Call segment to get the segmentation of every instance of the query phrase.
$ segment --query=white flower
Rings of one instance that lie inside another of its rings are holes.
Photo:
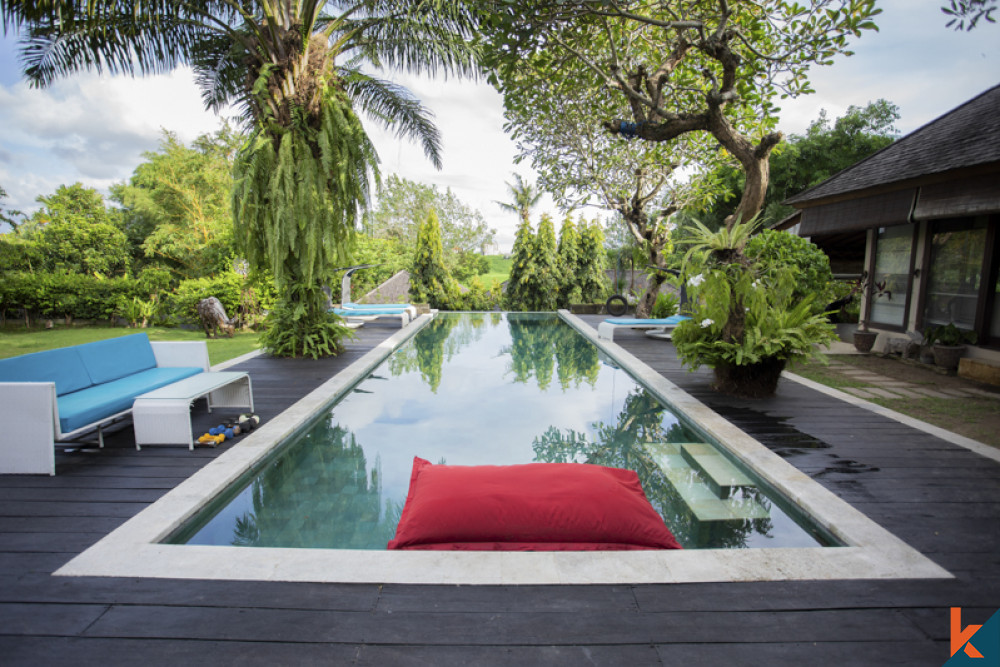
[[[701,328],[706,328],[711,326],[715,323],[712,319],[706,318],[700,323]]]
[[[689,285],[692,287],[696,287],[701,284],[704,280],[704,275],[699,274],[689,279]]]

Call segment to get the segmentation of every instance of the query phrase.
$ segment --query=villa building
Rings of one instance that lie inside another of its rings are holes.
[[[1000,363],[1000,86],[996,86],[827,180],[785,201],[799,210],[790,220],[792,232],[809,238],[829,253],[834,271],[869,275],[862,313],[873,329],[885,333],[884,339],[950,323],[976,334],[978,343],[966,356]]]

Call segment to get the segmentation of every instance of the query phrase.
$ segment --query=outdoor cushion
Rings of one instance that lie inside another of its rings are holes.
[[[383,308],[368,308],[364,309],[342,308],[335,308],[331,309],[335,314],[343,316],[356,316],[361,317],[365,316],[388,315],[401,315],[406,314],[406,308],[396,308],[387,307]]]
[[[685,320],[692,319],[687,316],[676,315],[667,318],[651,319],[619,318],[613,318],[605,319],[604,321],[611,324],[623,326],[675,326]]]
[[[414,307],[409,304],[402,303],[400,304],[362,304],[350,303],[344,302],[341,307],[345,309],[360,310],[379,310],[383,309],[404,310]]]
[[[200,367],[157,367],[138,372],[132,375],[61,396],[57,400],[61,433],[68,433],[123,411],[131,409],[136,396],[202,372]]]
[[[93,384],[85,366],[75,347],[48,350],[0,360],[0,382],[54,382],[56,386],[56,395],[63,395],[83,389]]]
[[[156,360],[146,333],[140,333],[79,345],[76,348],[94,384],[100,384],[128,376],[144,370],[156,367]]]
[[[674,549],[681,548],[659,515],[646,498],[635,471],[572,463],[540,463],[506,466],[466,466],[434,465],[415,456],[408,494],[394,539],[388,543],[388,549],[439,550],[507,550],[530,551]]]

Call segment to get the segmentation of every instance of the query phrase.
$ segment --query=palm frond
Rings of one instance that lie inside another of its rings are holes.
[[[441,155],[441,136],[431,118],[432,113],[403,86],[367,75],[355,69],[342,69],[341,73],[345,90],[349,97],[371,118],[387,129],[394,130],[397,137],[414,139],[421,143],[425,154],[438,170],[442,168]]]
[[[5,28],[21,27],[20,58],[25,76],[35,86],[47,86],[56,78],[89,69],[116,74],[143,74],[164,72],[190,60],[193,46],[215,33],[232,31],[240,19],[230,4],[219,0],[184,2],[176,0],[105,0],[51,2],[44,0],[25,0],[21,2],[4,1],[0,6]]]
[[[240,107],[241,122],[250,122],[251,105],[246,83],[247,72],[245,63],[246,51],[241,45],[222,35],[213,35],[196,45],[192,52],[191,65],[196,75],[196,82],[201,91],[202,98],[207,108],[218,113],[234,102]]]
[[[479,72],[480,51],[474,38],[476,21],[475,13],[463,2],[452,0],[419,0],[407,3],[376,0],[361,3],[362,10],[346,16],[321,15],[317,21],[317,29],[333,29],[332,40],[342,42],[341,52],[351,55],[361,55],[377,67],[402,70],[414,73],[439,73],[445,75],[476,76]]]

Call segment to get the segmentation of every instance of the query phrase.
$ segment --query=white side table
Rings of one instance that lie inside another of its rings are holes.
[[[209,412],[214,408],[246,408],[253,412],[253,400],[250,376],[244,372],[204,372],[138,396],[133,403],[133,423],[137,450],[144,444],[187,444],[192,451],[194,444],[190,414],[191,404],[200,397],[207,397]]]

